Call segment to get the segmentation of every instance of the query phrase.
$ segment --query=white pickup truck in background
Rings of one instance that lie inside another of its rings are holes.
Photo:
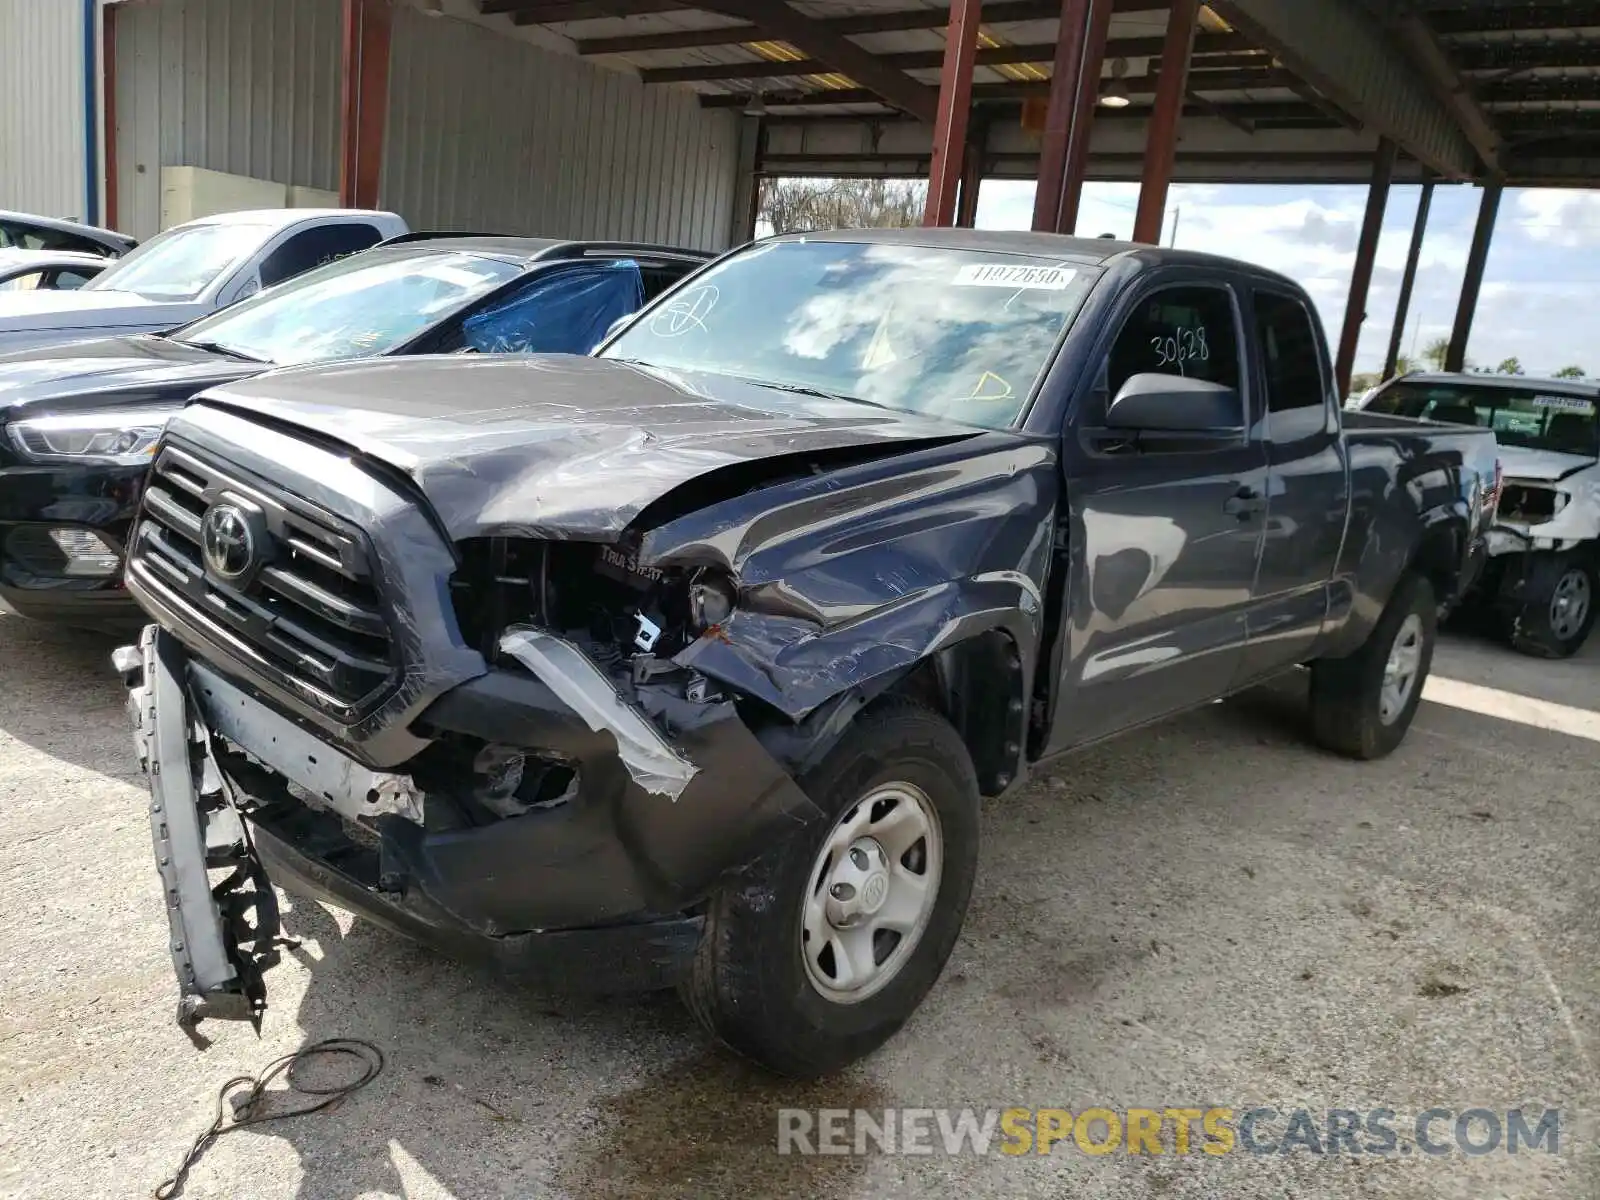
[[[77,290],[36,290],[0,293],[0,354],[88,338],[159,332],[180,326],[316,266],[359,251],[408,230],[403,218],[388,212],[330,209],[285,209],[236,212],[207,217],[175,226],[133,249],[90,282]]]
[[[1419,373],[1402,376],[1373,389],[1359,403],[1368,411],[1491,428],[1497,437],[1503,480],[1497,522],[1485,537],[1489,561],[1478,591],[1500,615],[1506,636],[1519,651],[1540,657],[1563,658],[1578,653],[1593,629],[1600,601],[1600,383],[1579,379],[1535,379],[1519,376]]]

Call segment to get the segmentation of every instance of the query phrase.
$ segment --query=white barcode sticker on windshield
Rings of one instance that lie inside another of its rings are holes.
[[[1076,272],[1068,268],[989,263],[963,266],[959,268],[953,283],[959,286],[987,286],[1017,289],[1064,290],[1075,276]]]
[[[1534,407],[1593,415],[1595,411],[1595,402],[1576,397],[1553,395],[1535,395],[1531,402]]]

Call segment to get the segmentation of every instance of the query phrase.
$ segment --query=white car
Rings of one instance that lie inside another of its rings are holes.
[[[234,212],[200,219],[174,227],[138,246],[80,289],[0,292],[0,354],[82,339],[159,332],[182,325],[300,273],[408,231],[405,222],[394,213],[332,209],[293,209]]]
[[[79,252],[46,250],[0,249],[0,293],[12,291],[21,292],[40,290],[73,290],[81,287],[104,271],[114,261],[103,255]]]
[[[1507,634],[1518,650],[1544,657],[1568,657],[1581,648],[1594,626],[1600,599],[1600,383],[1578,379],[1534,379],[1518,376],[1419,373],[1403,376],[1379,386],[1364,398],[1362,406],[1370,411],[1493,428],[1498,442],[1503,481],[1497,521],[1486,537],[1489,564],[1479,589],[1504,616]]]

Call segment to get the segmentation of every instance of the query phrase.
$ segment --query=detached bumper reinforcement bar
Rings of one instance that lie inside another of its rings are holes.
[[[128,687],[137,753],[148,776],[153,847],[170,925],[169,946],[179,985],[177,1019],[187,1030],[206,1017],[259,1021],[266,1004],[261,972],[274,959],[279,925],[276,899],[253,852],[243,823],[229,801],[224,780],[212,761],[206,736],[191,714],[184,653],[174,638],[153,625],[144,629],[139,646],[119,648],[112,659]],[[208,871],[229,868],[229,875],[213,886]]]

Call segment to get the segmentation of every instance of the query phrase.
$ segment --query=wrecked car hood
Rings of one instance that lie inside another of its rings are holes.
[[[312,431],[408,474],[426,495],[452,539],[496,534],[614,540],[644,508],[687,482],[725,467],[825,452],[881,447],[888,453],[976,436],[980,431],[968,426],[839,400],[780,391],[722,376],[660,371],[622,362],[571,356],[431,356],[283,370],[207,390],[199,400]]]
[[[1596,465],[1596,457],[1558,451],[1501,445],[1498,451],[1504,478],[1507,482],[1526,481],[1556,482],[1576,472]]]

